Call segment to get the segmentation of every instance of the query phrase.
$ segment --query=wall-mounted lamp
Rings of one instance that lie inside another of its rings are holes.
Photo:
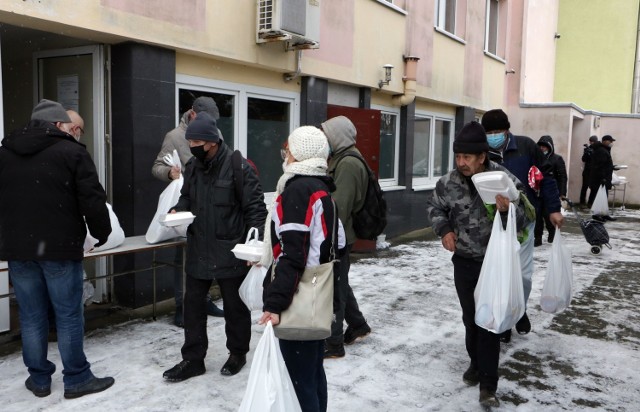
[[[393,65],[389,64],[385,64],[383,67],[385,71],[385,76],[384,80],[380,80],[378,86],[379,89],[383,87],[384,85],[388,85],[390,83],[391,79],[391,72],[394,67]]]
[[[561,36],[559,33],[555,33],[554,38],[554,39],[558,39],[562,37]]]
[[[512,68],[505,71],[505,73],[506,75],[511,74],[515,74],[516,72],[516,70]]]

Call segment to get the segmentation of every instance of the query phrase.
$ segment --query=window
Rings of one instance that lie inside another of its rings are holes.
[[[381,106],[371,106],[372,109],[380,110],[380,140],[379,171],[378,176],[381,187],[392,187],[398,185],[399,140],[399,117],[400,113],[398,109]]]
[[[506,23],[506,12],[507,2],[496,0],[486,0],[486,17],[485,40],[484,52],[500,59],[504,59],[505,55],[506,41],[505,43]]]
[[[456,34],[456,0],[437,0],[437,22],[436,26],[440,29],[452,34]]]
[[[220,118],[217,123],[226,144],[231,148],[240,150],[244,156],[253,161],[257,168],[264,193],[275,192],[277,181],[282,174],[282,161],[279,150],[291,131],[300,122],[298,117],[299,95],[294,93],[262,88],[183,75],[176,75],[178,107],[178,119],[190,108],[195,98],[203,95],[213,97],[220,111]],[[266,196],[267,205],[271,200],[271,196]]]
[[[414,120],[414,142],[413,165],[412,171],[413,175],[413,187],[430,186],[434,185],[438,178],[450,171],[452,168],[452,119],[447,119],[429,115],[418,115]]]

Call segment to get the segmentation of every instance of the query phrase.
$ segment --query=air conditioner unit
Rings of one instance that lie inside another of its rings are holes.
[[[320,0],[257,0],[257,30],[256,43],[262,43],[280,41],[287,42],[288,48],[295,49],[314,49],[319,48],[320,16]]]

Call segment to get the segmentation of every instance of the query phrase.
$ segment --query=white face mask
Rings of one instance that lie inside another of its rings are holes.
[[[285,159],[282,164],[283,173],[284,171],[285,173],[288,165],[287,160],[288,159]]]

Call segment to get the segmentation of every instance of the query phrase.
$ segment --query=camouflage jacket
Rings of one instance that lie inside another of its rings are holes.
[[[471,179],[466,177],[455,169],[446,175],[440,178],[428,202],[428,213],[434,232],[441,238],[449,232],[454,232],[457,238],[455,254],[461,257],[482,260],[492,231],[493,219],[496,213],[495,205],[485,205],[472,183]],[[535,220],[535,210],[525,197],[523,184],[512,174],[508,170],[494,162],[490,162],[487,171],[502,170],[514,181],[520,193],[520,198],[514,202],[516,206],[516,225],[519,235],[529,236],[522,232],[527,225]],[[506,225],[507,212],[500,216]]]

